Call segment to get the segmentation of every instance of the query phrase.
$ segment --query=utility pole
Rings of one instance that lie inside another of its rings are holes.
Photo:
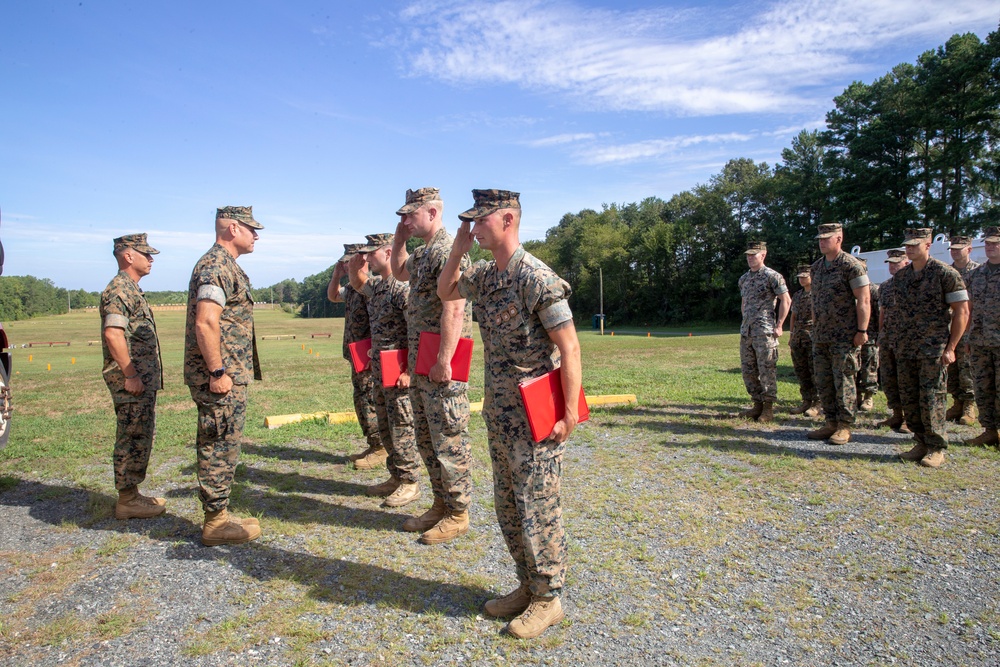
[[[599,305],[600,314],[599,312],[600,322],[600,335],[604,336],[604,323],[603,300],[603,272],[602,267],[599,267]]]

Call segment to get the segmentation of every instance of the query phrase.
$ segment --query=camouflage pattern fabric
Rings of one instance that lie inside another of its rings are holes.
[[[867,330],[868,340],[859,350],[859,371],[856,377],[856,389],[858,393],[876,393],[879,389],[879,376],[878,372],[879,360],[878,340],[879,336],[879,285],[869,282],[870,298],[870,316]]]
[[[895,356],[895,329],[900,326],[899,317],[895,309],[893,279],[890,275],[879,287],[879,310],[882,316],[883,324],[878,336],[879,372],[879,380],[882,390],[885,394],[888,408],[894,411],[902,408],[902,402],[900,397]]]
[[[376,379],[370,367],[360,372],[355,372],[351,364],[354,408],[359,424],[369,446],[380,447],[381,443],[376,406]],[[371,338],[371,331],[366,300],[364,296],[352,288],[350,284],[342,286],[345,306],[345,324],[343,342],[343,357],[350,362],[351,358],[348,346],[351,343]]]
[[[813,343],[813,367],[816,386],[827,420],[850,425],[854,425],[857,399],[855,379],[860,366],[859,359],[860,349],[849,342],[825,343]]]
[[[998,429],[1000,414],[1000,264],[984,263],[969,274],[968,286],[972,311],[968,338],[970,349],[970,365],[973,378],[976,403],[979,410],[979,421],[984,428]]]
[[[486,421],[494,479],[494,504],[500,528],[515,563],[518,578],[536,596],[557,595],[563,586],[567,561],[566,539],[561,520],[561,478],[565,443],[534,443],[517,386],[523,381],[540,376],[559,366],[559,352],[546,331],[573,319],[567,300],[571,293],[570,286],[539,260],[519,246],[504,272],[498,271],[495,262],[480,261],[463,273],[458,284],[459,294],[473,302],[484,346],[484,417]]]
[[[789,338],[789,347],[794,371],[798,380],[800,393],[802,400],[812,402],[818,401],[818,394],[815,386],[812,359],[812,338],[813,316],[811,298],[811,293],[801,288],[793,295],[790,310],[790,321],[795,322]]]
[[[856,302],[853,292],[856,288],[869,284],[866,269],[856,258],[842,251],[833,261],[829,262],[822,256],[811,266],[813,312],[814,316],[813,343],[832,343],[852,341],[858,329]]]
[[[879,375],[880,385],[886,397],[888,408],[893,411],[902,408],[902,401],[899,388],[898,373],[894,346],[883,345],[878,347],[879,359]]]
[[[241,448],[242,436],[245,423],[248,386],[234,384],[229,394],[221,395],[210,392],[206,384],[189,388],[198,409],[198,425],[196,442],[199,490],[199,495],[205,512],[214,512],[227,507]]]
[[[261,374],[253,321],[253,300],[249,278],[228,251],[216,243],[195,265],[189,284],[185,338],[184,371],[185,384],[192,387],[208,384],[211,369],[207,368],[196,339],[194,328],[197,303],[201,297],[208,297],[223,308],[220,320],[222,362],[235,385],[248,385],[253,379],[261,380]]]
[[[948,368],[947,383],[947,391],[958,401],[973,401],[975,397],[974,384],[969,354],[967,348],[971,326],[966,329],[962,342],[955,351],[956,359]],[[980,264],[970,260],[964,268],[960,269],[951,264],[959,273],[967,284],[972,271]]]
[[[895,303],[893,285],[893,279],[891,276],[879,286],[878,306],[880,314],[882,315],[883,325],[879,333],[877,341],[880,348],[887,347],[894,347],[896,338],[895,331],[900,324],[895,311]]]
[[[112,357],[103,335],[103,328],[109,325],[124,329],[126,342],[133,365],[139,374],[147,392],[154,392],[163,388],[162,363],[154,318],[143,292],[135,281],[122,270],[107,285],[101,296],[99,310],[102,326],[102,340],[104,364],[102,374],[115,403],[140,402],[145,398],[133,396],[125,391],[125,376]]]
[[[427,376],[411,375],[410,397],[414,415],[414,428],[420,454],[427,468],[435,497],[441,497],[448,508],[454,511],[466,511],[471,499],[471,446],[468,433],[468,423],[470,416],[467,383],[454,381],[434,383]],[[419,247],[407,258],[406,269],[410,276],[410,290],[407,307],[408,341],[408,368],[415,369],[420,332],[440,333],[443,305],[437,294],[437,280],[447,260],[453,240],[443,227],[425,244]],[[471,305],[466,303],[461,336],[471,336]],[[469,266],[469,259],[464,256],[460,266],[463,270]]]
[[[104,363],[102,374],[111,394],[116,415],[116,435],[113,453],[114,484],[120,490],[139,485],[145,480],[148,463],[155,437],[155,411],[157,391],[163,388],[162,365],[155,324],[150,307],[137,283],[121,270],[109,283],[101,295],[99,310],[101,320]],[[114,326],[123,329],[131,360],[145,387],[141,396],[134,396],[125,391],[125,376],[111,354],[102,332],[105,326]]]
[[[371,275],[362,290],[367,304],[372,338],[372,375],[377,379],[374,383],[375,408],[380,439],[388,454],[386,465],[391,476],[406,483],[418,482],[421,460],[416,442],[413,419],[413,412],[408,390],[394,387],[384,387],[381,381],[382,371],[379,351],[401,349],[407,345],[407,326],[405,317],[409,293],[409,283],[397,281],[391,274],[384,279],[376,275]]]
[[[342,287],[345,307],[345,319],[343,343],[343,357],[347,360],[351,359],[348,344],[370,338],[371,334],[367,305],[364,296],[352,288],[349,283]]]
[[[897,375],[903,411],[907,425],[917,440],[932,448],[946,448],[948,444],[946,434],[946,423],[945,419],[947,395],[945,391],[947,369],[939,363],[939,359],[930,357],[897,357]]]
[[[755,402],[774,402],[777,398],[777,379],[778,339],[773,335],[775,330],[775,301],[778,295],[785,294],[788,290],[782,275],[763,265],[758,271],[746,271],[738,281],[743,304],[740,350],[742,376],[748,393]]]
[[[756,402],[775,402],[777,398],[777,379],[778,339],[771,335],[769,336],[740,336],[740,347],[741,371],[745,387],[752,400]]]

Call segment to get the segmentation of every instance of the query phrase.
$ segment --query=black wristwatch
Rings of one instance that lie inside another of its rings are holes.
[[[226,369],[224,366],[217,369],[210,371],[210,374],[213,378],[218,379],[224,376],[226,371]]]

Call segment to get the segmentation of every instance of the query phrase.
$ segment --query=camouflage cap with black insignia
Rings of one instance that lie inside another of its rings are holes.
[[[904,250],[900,249],[891,249],[886,251],[887,259],[883,261],[886,263],[897,263],[907,260],[906,255]]]
[[[841,223],[825,223],[818,226],[818,232],[815,238],[820,239],[830,238],[838,234],[842,234],[842,227]]]
[[[489,189],[472,189],[474,203],[473,207],[457,215],[462,221],[470,221],[487,216],[498,210],[505,209],[516,209],[520,210],[519,193],[507,190]]]
[[[970,247],[972,244],[972,237],[961,235],[954,235],[949,238],[950,245],[950,249],[964,249]]]
[[[113,252],[128,249],[134,249],[141,253],[152,254],[158,254],[160,252],[147,243],[147,233],[137,233],[118,237],[113,240]]]
[[[413,212],[430,202],[441,200],[439,188],[425,187],[414,190],[407,189],[405,204],[397,210],[396,215],[405,215]]]
[[[807,277],[811,277],[811,264],[799,264],[797,268],[796,275],[797,278]]]
[[[754,255],[758,254],[767,250],[766,242],[762,241],[750,241],[747,245],[745,252],[746,255]]]
[[[933,230],[929,228],[907,228],[904,232],[904,240],[903,245],[919,245],[923,243],[931,241],[933,236]]]
[[[358,248],[358,252],[373,252],[384,246],[393,244],[394,234],[392,233],[377,233],[379,234],[366,235],[367,243]]]
[[[254,229],[264,229],[264,226],[254,219],[252,211],[252,206],[228,206],[217,209],[216,219],[231,219],[244,224]]]
[[[984,234],[984,241],[992,243],[1000,243],[1000,227],[995,226],[985,227]]]

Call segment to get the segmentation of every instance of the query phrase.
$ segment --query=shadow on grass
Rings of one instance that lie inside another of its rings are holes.
[[[471,617],[479,613],[482,603],[493,595],[490,590],[478,586],[449,583],[407,575],[375,565],[281,549],[260,543],[208,548],[200,544],[200,526],[182,517],[168,513],[154,519],[118,521],[108,516],[107,511],[116,499],[110,495],[79,488],[52,485],[5,476],[0,478],[0,506],[28,507],[31,518],[55,526],[76,525],[82,529],[145,536],[153,540],[168,543],[166,557],[172,560],[225,561],[258,581],[284,580],[308,587],[308,596],[321,601],[347,605],[382,605],[416,613],[434,613],[454,617]],[[357,510],[351,525],[358,525],[369,512]],[[397,528],[399,517],[378,512]],[[359,550],[358,558],[365,558],[364,552]]]

